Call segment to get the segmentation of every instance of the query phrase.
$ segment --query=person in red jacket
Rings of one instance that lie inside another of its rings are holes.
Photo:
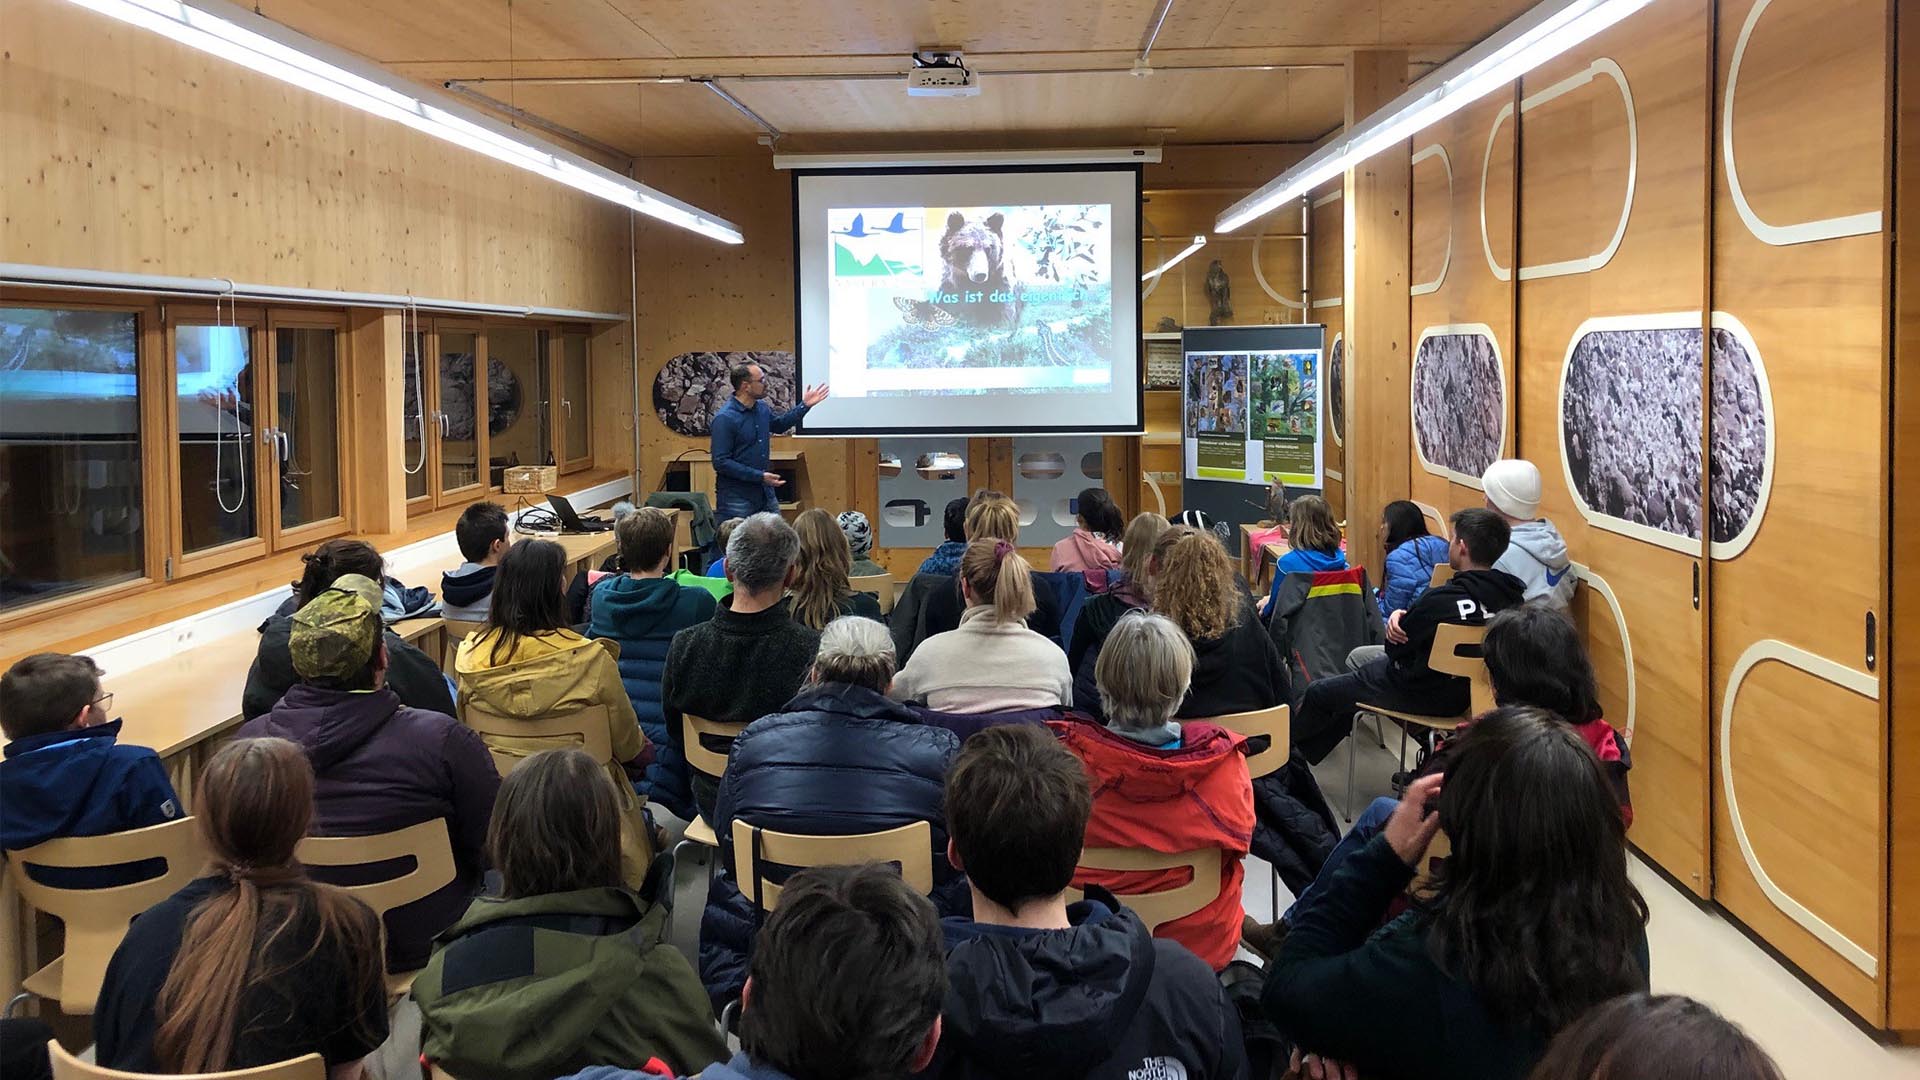
[[[1236,954],[1242,920],[1242,861],[1249,849],[1255,817],[1243,737],[1208,722],[1172,719],[1188,690],[1194,661],[1193,648],[1180,628],[1164,616],[1139,611],[1122,617],[1109,636],[1096,663],[1096,680],[1106,707],[1107,727],[1080,717],[1051,724],[1086,768],[1093,793],[1093,811],[1086,832],[1085,846],[1145,849],[1170,855],[1215,847],[1223,853],[1219,895],[1195,913],[1154,928],[1154,936],[1181,943],[1218,971]],[[1098,885],[1124,897],[1179,887],[1187,882],[1187,871],[1107,871],[1082,867],[1073,878],[1076,885]]]

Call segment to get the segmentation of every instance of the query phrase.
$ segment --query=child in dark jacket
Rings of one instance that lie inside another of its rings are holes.
[[[674,519],[659,508],[641,508],[619,519],[614,534],[626,572],[602,578],[594,588],[588,637],[614,639],[620,646],[618,665],[623,684],[655,755],[635,787],[640,793],[682,819],[692,820],[695,810],[684,752],[669,737],[662,704],[661,680],[675,633],[710,620],[717,606],[711,592],[678,584],[668,574],[673,558]]]
[[[161,824],[181,816],[182,810],[163,764],[151,748],[117,745],[121,722],[107,719],[113,695],[101,693],[100,669],[88,656],[41,652],[18,661],[0,679],[0,724],[8,739],[0,765],[0,847],[14,852],[55,838],[104,835]],[[129,867],[76,870],[41,869],[35,872],[51,884],[73,888],[103,888],[144,879],[151,872],[138,862]]]

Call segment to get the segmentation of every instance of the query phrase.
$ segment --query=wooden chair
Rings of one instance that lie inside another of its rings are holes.
[[[1358,709],[1402,722],[1401,758],[1404,762],[1406,727],[1410,725],[1446,732],[1494,707],[1493,694],[1481,648],[1486,630],[1486,626],[1444,623],[1437,627],[1427,666],[1435,672],[1468,678],[1470,687],[1470,706],[1466,712],[1454,715],[1429,715],[1392,710],[1375,704],[1361,703]]]
[[[728,759],[726,754],[709,748],[703,741],[702,735],[730,740],[740,734],[747,725],[743,723],[720,723],[690,714],[683,714],[684,746],[683,751],[690,768],[717,783],[724,774]],[[686,830],[686,840],[712,848],[718,848],[718,841],[711,825],[696,815]]]
[[[1290,708],[1284,704],[1269,709],[1203,718],[1194,721],[1214,724],[1248,738],[1265,736],[1270,740],[1266,747],[1248,754],[1249,779],[1258,779],[1277,771],[1287,763],[1290,753]]]
[[[880,574],[848,578],[851,591],[876,594],[882,615],[889,614],[894,605],[895,593],[894,581],[890,574]]]
[[[482,633],[488,624],[484,621],[478,621],[443,618],[443,648],[442,667],[444,671],[450,674],[454,672],[457,653],[460,644],[470,635]]]
[[[253,1068],[222,1072],[191,1074],[174,1074],[161,1079],[151,1074],[133,1073],[108,1068],[71,1056],[55,1038],[47,1043],[53,1080],[326,1080],[327,1068],[320,1054],[310,1053],[298,1058]]]
[[[1448,517],[1437,508],[1431,505],[1416,500],[1415,504],[1421,512],[1428,525],[1430,533],[1450,541],[1451,535]]]
[[[778,903],[782,888],[761,875],[765,863],[794,867],[851,865],[873,861],[899,864],[904,881],[916,891],[926,895],[932,891],[931,828],[924,820],[881,832],[831,836],[813,836],[780,832],[756,827],[736,817],[732,824],[735,880],[745,897],[763,910],[772,911]]]
[[[382,921],[382,938],[384,943],[384,916],[391,910],[421,900],[456,880],[457,872],[451,847],[447,820],[437,818],[398,830],[366,836],[344,837],[308,836],[296,848],[297,857],[307,866],[342,867],[368,866],[392,860],[410,859],[413,865],[411,871],[376,882],[341,887],[369,906]],[[387,987],[390,999],[406,994],[418,972],[387,973]]]
[[[193,819],[183,818],[163,824],[104,836],[60,838],[9,853],[5,869],[26,905],[60,919],[65,931],[65,953],[23,980],[24,991],[57,1002],[67,1015],[93,1014],[108,963],[125,935],[132,918],[173,894],[201,873],[208,859],[203,840]],[[94,889],[54,887],[34,881],[27,868],[81,869],[106,867],[154,859],[164,860],[165,868],[158,876],[129,884]]]
[[[486,740],[499,773],[503,778],[533,753],[564,744],[577,746],[603,764],[613,761],[609,712],[605,705],[594,705],[569,713],[525,719],[494,714],[469,702],[460,706],[461,722]],[[544,740],[554,745],[528,747],[498,746],[495,739]]]
[[[1438,831],[1435,835],[1426,852],[1416,869],[1415,877],[1406,891],[1409,896],[1423,897],[1431,894],[1433,888],[1435,872],[1439,863],[1451,855],[1451,846],[1450,839],[1444,831]]]
[[[1454,571],[1451,565],[1447,563],[1439,563],[1434,566],[1430,576],[1429,588],[1437,587],[1451,580],[1454,575]]]
[[[1173,854],[1134,848],[1085,848],[1079,861],[1079,868],[1124,872],[1149,872],[1189,868],[1193,877],[1186,884],[1158,891],[1136,893],[1111,890],[1129,908],[1136,912],[1151,931],[1199,911],[1219,897],[1222,883],[1222,851],[1215,847]]]

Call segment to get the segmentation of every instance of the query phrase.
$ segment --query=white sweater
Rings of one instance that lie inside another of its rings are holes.
[[[1001,624],[990,604],[967,607],[956,630],[930,636],[915,650],[906,666],[896,674],[889,696],[902,701],[924,700],[932,710],[960,713],[981,713],[1065,706],[1072,704],[1072,675],[1062,647],[1020,623]]]

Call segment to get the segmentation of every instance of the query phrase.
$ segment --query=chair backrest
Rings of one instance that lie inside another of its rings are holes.
[[[487,626],[486,621],[480,621],[443,618],[443,629],[444,653],[442,660],[442,669],[450,673],[454,671],[457,652],[460,645],[468,636],[483,632]]]
[[[880,832],[830,836],[801,835],[762,829],[735,817],[732,824],[734,877],[744,896],[763,910],[772,911],[777,905],[782,889],[762,875],[765,863],[796,868],[849,865],[873,861],[899,864],[904,881],[916,891],[925,894],[932,892],[931,829],[923,820]]]
[[[459,707],[461,722],[487,740],[499,775],[506,776],[531,754],[555,746],[536,746],[500,745],[496,739],[540,740],[579,747],[602,764],[613,761],[609,709],[603,705],[594,705],[569,713],[529,718],[511,717],[493,713],[471,702],[463,702]]]
[[[357,867],[410,858],[413,865],[410,871],[372,883],[340,886],[383,917],[388,911],[425,898],[454,881],[457,876],[447,820],[436,818],[394,831],[356,837],[310,836],[301,841],[296,850],[297,858],[309,867]]]
[[[1435,672],[1468,678],[1470,683],[1471,713],[1477,716],[1494,707],[1493,693],[1482,650],[1486,626],[1443,623],[1436,627],[1435,636],[1428,662],[1429,668]]]
[[[1433,890],[1435,873],[1440,862],[1451,854],[1451,846],[1450,839],[1444,831],[1438,831],[1434,836],[1426,852],[1415,869],[1416,873],[1407,890],[1408,895],[1420,897],[1430,896]]]
[[[1191,868],[1192,877],[1186,884],[1154,892],[1132,893],[1111,889],[1152,930],[1200,911],[1219,896],[1222,885],[1222,852],[1217,847],[1172,854],[1133,848],[1085,848],[1079,861],[1079,868],[1126,872],[1147,872]]]
[[[8,853],[5,868],[24,902],[63,921],[66,948],[60,962],[59,1000],[63,1011],[71,1015],[92,1014],[109,961],[123,939],[132,918],[175,893],[204,870],[208,855],[195,820],[183,818],[163,824],[104,836],[60,838]],[[134,883],[95,889],[53,887],[33,880],[27,869],[32,866],[66,869],[106,867],[155,859],[165,860],[165,868],[158,876]],[[0,912],[0,918],[15,918],[14,912]]]
[[[1290,709],[1286,704],[1267,709],[1197,719],[1193,722],[1211,723],[1249,738],[1265,736],[1270,740],[1264,748],[1249,751],[1248,762],[1249,778],[1257,779],[1276,771],[1285,765],[1290,754]]]
[[[1436,507],[1416,500],[1415,504],[1421,512],[1428,526],[1429,532],[1446,540],[1451,540],[1450,526],[1447,516]]]
[[[883,615],[889,613],[893,607],[895,596],[894,582],[891,574],[880,574],[852,577],[848,578],[851,591],[874,594],[878,600],[880,609]]]
[[[104,1067],[70,1055],[55,1038],[47,1044],[54,1080],[326,1080],[327,1068],[321,1054],[315,1053],[268,1065],[233,1071],[193,1074],[173,1074],[162,1077],[154,1074],[133,1073]]]
[[[690,767],[710,779],[717,781],[725,772],[728,755],[710,748],[702,740],[701,735],[730,740],[738,736],[746,727],[746,723],[725,723],[713,721],[690,714],[683,714],[684,736],[684,755]]]
[[[1429,588],[1437,587],[1451,580],[1454,575],[1454,570],[1450,563],[1435,563],[1430,575]]]

